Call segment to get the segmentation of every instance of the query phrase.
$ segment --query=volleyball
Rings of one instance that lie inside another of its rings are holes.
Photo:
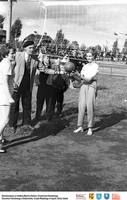
[[[75,70],[75,67],[74,63],[70,62],[66,62],[68,63],[65,63],[64,68],[67,73],[70,73]]]
[[[87,81],[90,82],[88,81],[92,81],[91,80],[95,75],[96,77],[96,75],[98,72],[98,65],[96,63],[92,63],[92,68],[91,65],[88,64],[84,65],[82,70],[81,71],[81,77]]]

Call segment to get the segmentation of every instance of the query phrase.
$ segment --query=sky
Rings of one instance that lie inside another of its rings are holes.
[[[79,6],[50,6],[46,7],[47,9],[46,22],[44,26],[44,11],[40,5],[39,1],[27,0],[20,0],[16,2],[18,3],[13,3],[13,23],[16,18],[20,18],[23,24],[21,39],[23,39],[28,35],[37,31],[38,33],[47,32],[54,40],[57,30],[62,29],[66,39],[67,38],[71,41],[77,40],[80,45],[85,44],[86,46],[97,45],[105,46],[106,44],[111,50],[114,40],[118,39],[119,44],[119,48],[122,48],[124,42],[126,38],[125,34],[127,34],[127,25],[126,27],[127,19],[127,3],[124,4],[123,0],[115,0],[120,4],[114,3],[110,3],[106,5],[102,3],[100,6],[96,4],[98,0],[83,0],[87,2],[91,2],[91,5]],[[5,23],[4,28],[7,29],[7,25],[8,3],[6,2],[0,2],[0,12],[5,18]],[[118,33],[118,36],[114,35],[114,32]],[[77,0],[78,3],[82,0]],[[48,0],[51,2],[53,0]],[[112,0],[108,1],[111,2]]]

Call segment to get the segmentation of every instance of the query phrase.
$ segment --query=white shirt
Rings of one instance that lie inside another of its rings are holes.
[[[27,62],[29,56],[25,51],[25,61]]]
[[[0,63],[0,84],[2,84],[3,83],[4,85],[4,80],[6,80],[6,75],[12,75],[12,72],[10,62],[8,58],[4,58]]]
[[[12,98],[11,99],[11,95],[8,88],[8,84],[7,77],[8,75],[12,75],[12,71],[9,59],[8,58],[4,58],[0,63],[0,105],[10,105],[10,103],[14,102]]]
[[[97,64],[94,62],[90,63],[86,63],[88,64],[84,65],[81,71],[81,78],[85,79],[89,81],[93,79],[97,74],[99,72],[99,68],[98,64]]]

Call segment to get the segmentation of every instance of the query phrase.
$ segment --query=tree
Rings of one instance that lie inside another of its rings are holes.
[[[113,45],[112,52],[115,57],[117,57],[117,56],[119,52],[118,43],[118,39],[115,40],[117,41],[114,41]]]
[[[81,51],[85,51],[86,49],[86,45],[85,44],[81,44],[80,49]]]
[[[63,35],[62,29],[61,29],[57,31],[55,39],[56,47],[56,52],[58,52],[58,48],[61,48],[62,50],[64,38],[64,33]]]
[[[0,15],[0,29],[4,29],[3,28],[5,17],[1,15]]]
[[[100,45],[96,45],[95,47],[95,51],[98,53],[102,52],[101,51],[101,46]]]
[[[22,23],[20,19],[18,19],[20,18],[16,19],[11,28],[11,41],[15,41],[15,43],[17,39],[18,40],[21,34],[22,27]]]
[[[63,49],[66,50],[69,48],[70,41],[66,39],[64,39],[63,42]]]
[[[99,57],[101,53],[101,46],[100,45],[96,45],[94,51],[94,57],[95,59],[99,58]]]
[[[71,49],[75,49],[78,50],[79,49],[79,45],[77,41],[72,41],[71,45],[70,46]]]
[[[124,46],[122,50],[122,52],[124,55],[127,54],[127,39],[125,39]]]

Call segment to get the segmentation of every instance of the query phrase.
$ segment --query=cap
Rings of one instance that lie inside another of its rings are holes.
[[[34,45],[34,41],[27,40],[29,41],[24,41],[23,44],[23,48],[26,48],[28,46]]]

